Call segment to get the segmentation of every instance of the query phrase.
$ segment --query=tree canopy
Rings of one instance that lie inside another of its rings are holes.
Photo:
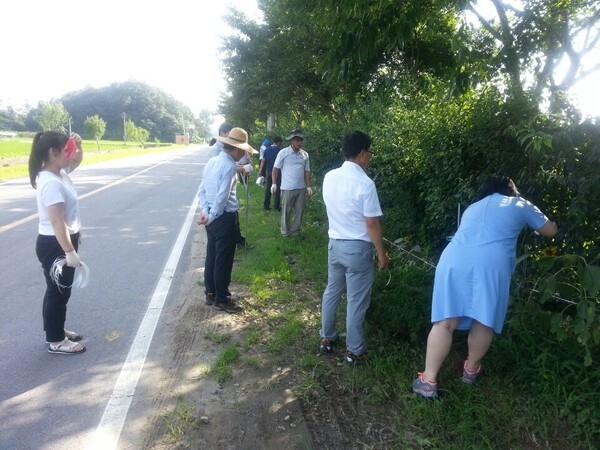
[[[253,23],[236,10],[231,13],[229,22],[238,32],[224,41],[224,70],[228,83],[228,93],[222,100],[222,112],[236,123],[252,128],[257,120],[260,128],[268,113],[274,113],[282,123],[301,123],[310,114],[333,113],[353,99],[380,91],[383,96],[406,97],[424,89],[435,80],[446,84],[449,95],[457,95],[489,85],[505,88],[508,95],[529,96],[540,106],[550,100],[553,108],[565,108],[564,95],[576,82],[600,70],[600,3],[594,0],[566,0],[562,1],[528,0],[513,2],[498,0],[461,1],[447,0],[426,0],[419,2],[398,2],[394,0],[311,0],[259,0],[259,6],[264,12],[264,23]]]
[[[140,82],[130,81],[122,83],[115,83],[102,88],[89,88],[68,93],[59,99],[48,102],[41,102],[35,107],[29,109],[23,114],[10,109],[0,112],[0,129],[19,131],[37,131],[45,127],[68,129],[70,117],[71,130],[86,134],[85,122],[87,118],[96,116],[105,122],[104,138],[111,140],[121,140],[124,136],[124,126],[127,119],[134,121],[139,127],[149,131],[151,139],[157,139],[163,142],[174,142],[174,136],[184,130],[191,135],[193,143],[208,139],[211,134],[210,126],[215,113],[207,110],[201,111],[196,118],[190,109],[162,90]],[[56,109],[58,104],[64,109],[59,118],[49,109]],[[95,135],[89,134],[86,138],[95,139]],[[43,125],[39,122],[41,118]]]

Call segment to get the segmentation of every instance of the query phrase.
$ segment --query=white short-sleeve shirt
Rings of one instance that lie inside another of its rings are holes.
[[[326,206],[329,225],[328,236],[333,239],[341,239],[360,240],[372,242],[371,238],[367,230],[366,217],[378,217],[383,215],[380,205],[375,185],[360,166],[354,162],[346,161],[340,168],[332,170],[325,175],[323,185],[323,198]]]
[[[65,207],[65,221],[70,234],[74,234],[80,231],[81,225],[80,214],[77,194],[71,179],[65,171],[61,170],[59,176],[45,170],[39,172],[37,181],[36,196],[39,219],[39,223],[38,230],[39,234],[51,236],[55,235],[54,231],[47,212],[47,207],[60,203],[64,203]]]
[[[280,190],[287,190],[302,189],[306,187],[305,172],[310,171],[309,156],[307,152],[302,149],[295,153],[291,146],[289,146],[279,151],[277,155],[274,165],[275,168],[280,169],[281,185]]]

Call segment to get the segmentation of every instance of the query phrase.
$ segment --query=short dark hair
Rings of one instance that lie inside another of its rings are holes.
[[[229,133],[233,127],[232,125],[226,122],[223,122],[219,127],[218,132],[219,136],[223,134],[224,133]]]
[[[486,197],[495,193],[498,193],[502,195],[514,197],[520,196],[520,193],[513,181],[513,180],[506,176],[498,175],[492,175],[483,184],[475,201],[478,201]]]
[[[282,143],[283,140],[281,136],[275,136],[272,141],[277,144]]]
[[[372,140],[370,136],[360,131],[355,131],[345,135],[342,141],[342,149],[343,155],[345,159],[352,159],[358,156],[362,150],[367,150],[371,148]]]

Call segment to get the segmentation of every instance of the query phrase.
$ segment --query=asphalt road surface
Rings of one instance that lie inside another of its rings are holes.
[[[182,150],[163,152],[81,167],[72,174],[79,196],[82,220],[82,241],[78,254],[91,270],[88,287],[73,290],[68,306],[66,328],[82,333],[87,350],[83,355],[61,355],[48,353],[42,326],[41,307],[45,284],[41,267],[35,255],[35,242],[38,224],[34,190],[26,178],[0,183],[0,378],[0,449],[21,450],[35,449],[136,448],[135,433],[128,434],[122,430],[136,429],[132,421],[143,421],[144,411],[131,412],[140,391],[151,391],[152,386],[144,386],[144,371],[152,367],[163,327],[161,312],[173,301],[174,291],[189,256],[191,233],[196,227],[196,194],[207,155],[207,147],[189,147]]]

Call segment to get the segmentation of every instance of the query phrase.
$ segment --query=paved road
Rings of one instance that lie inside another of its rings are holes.
[[[84,289],[74,289],[68,308],[66,328],[82,332],[87,350],[86,354],[70,356],[48,354],[42,327],[41,304],[45,283],[34,249],[37,230],[35,193],[26,178],[0,184],[0,304],[3,310],[0,319],[0,449],[50,449],[115,448],[120,435],[119,448],[135,448],[137,444],[121,434],[133,417],[127,417],[139,380],[145,380],[142,368],[152,366],[155,345],[161,338],[161,312],[173,299],[173,291],[185,266],[177,268],[179,260],[189,262],[190,226],[195,230],[195,199],[202,169],[207,159],[207,148],[189,148],[81,167],[72,175],[79,194],[83,227],[80,256],[90,268],[90,284]]]

